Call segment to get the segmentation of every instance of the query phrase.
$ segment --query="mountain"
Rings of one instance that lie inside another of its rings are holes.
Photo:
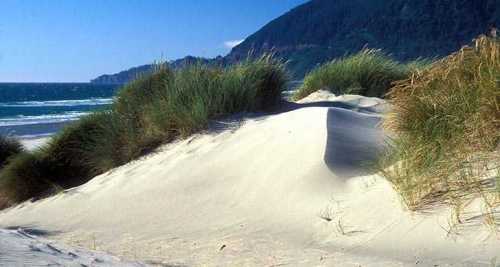
[[[125,83],[134,79],[138,76],[142,74],[150,72],[153,68],[153,64],[147,64],[129,69],[115,74],[106,75],[102,75],[96,78],[91,80],[91,83],[100,84],[121,84]],[[181,68],[187,65],[198,64],[222,64],[224,58],[218,57],[213,59],[209,59],[197,57],[187,56],[187,57],[173,61],[167,62],[170,67],[174,69]]]
[[[300,77],[318,64],[349,53],[356,52],[365,47],[382,49],[402,61],[423,57],[438,57],[445,56],[471,41],[474,37],[486,32],[491,25],[500,25],[500,0],[347,0],[313,0],[294,9],[271,22],[249,37],[242,43],[233,49],[227,57],[231,61],[236,61],[247,56],[249,50],[257,54],[273,50],[278,55],[289,61],[290,71]]]
[[[474,37],[486,32],[491,25],[500,25],[500,0],[334,0],[313,0],[295,8],[266,25],[237,46],[226,56],[218,61],[230,64],[253,55],[258,55],[268,52],[272,52],[287,61],[290,72],[299,79],[316,66],[329,60],[357,51],[365,47],[382,49],[402,61],[423,57],[431,58],[445,56],[471,41]]]

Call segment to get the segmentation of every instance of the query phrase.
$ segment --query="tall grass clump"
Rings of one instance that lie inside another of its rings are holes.
[[[20,153],[23,151],[23,147],[21,143],[17,140],[12,138],[1,136],[0,137],[0,169],[6,164],[8,159],[15,155]]]
[[[384,122],[385,127],[395,135],[388,158],[394,165],[383,172],[401,195],[403,201],[410,210],[417,211],[429,209],[442,205],[454,207],[454,222],[458,224],[472,221],[462,218],[464,209],[473,201],[480,201],[483,205],[481,216],[477,216],[489,225],[498,226],[500,222],[497,216],[500,211],[500,45],[499,39],[492,39],[483,36],[475,40],[472,45],[433,64],[430,68],[419,73],[415,73],[408,79],[397,83],[388,95],[393,107],[391,112]]]
[[[153,73],[143,76],[123,87],[118,94],[110,110],[98,112],[83,118],[54,137],[48,145],[32,153],[25,153],[12,159],[11,163],[0,173],[0,207],[5,206],[35,197],[42,197],[61,189],[81,185],[95,176],[122,165],[149,153],[160,145],[179,138],[183,138],[207,128],[210,121],[228,115],[240,112],[264,111],[275,108],[280,102],[282,91],[286,88],[287,76],[283,64],[269,56],[264,56],[258,59],[246,61],[228,68],[211,67],[200,65],[189,66],[179,70],[172,70],[160,64]]]
[[[370,49],[364,49],[358,53],[342,58],[331,61],[320,66],[311,72],[305,77],[303,85],[297,90],[293,97],[295,100],[299,100],[318,90],[328,90],[336,94],[357,94],[366,96],[381,97],[387,93],[393,82],[408,78],[411,72],[425,67],[429,64],[427,60],[416,60],[407,64],[403,64],[394,60],[380,50]]]

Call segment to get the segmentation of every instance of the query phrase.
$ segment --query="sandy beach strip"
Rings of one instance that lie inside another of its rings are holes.
[[[52,137],[52,135],[46,135],[48,136],[36,137],[22,137],[19,139],[20,141],[27,150],[30,151],[36,150],[36,149],[41,147],[49,142]]]

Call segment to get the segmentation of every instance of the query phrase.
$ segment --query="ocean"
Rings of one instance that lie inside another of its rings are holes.
[[[0,135],[4,135],[13,136],[21,138],[35,138],[52,135],[66,125],[93,111],[109,108],[113,101],[113,97],[118,89],[120,85],[105,85],[85,83],[0,83]]]

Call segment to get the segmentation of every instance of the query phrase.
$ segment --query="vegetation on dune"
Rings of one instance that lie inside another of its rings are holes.
[[[385,95],[390,88],[393,82],[408,78],[411,73],[424,68],[429,65],[429,61],[425,60],[419,60],[413,61],[407,64],[401,64],[385,54],[380,50],[370,49],[366,49],[354,54],[343,58],[337,59],[320,66],[311,72],[305,77],[303,85],[296,92],[294,96],[295,101],[301,99],[318,90],[325,89],[337,94],[358,94],[368,96],[381,97]]]
[[[82,184],[99,174],[126,163],[150,152],[160,145],[178,138],[186,137],[207,127],[210,120],[238,112],[264,111],[272,108],[279,104],[282,90],[286,88],[287,76],[283,65],[268,55],[259,59],[246,61],[228,68],[219,68],[200,65],[195,65],[174,71],[160,64],[152,74],[141,77],[122,88],[110,110],[93,114],[66,128],[46,146],[32,153],[23,153],[12,160],[0,174],[0,208],[35,197],[42,197],[58,190]]]
[[[398,82],[388,95],[394,108],[384,122],[386,128],[396,135],[387,159],[389,163],[396,163],[393,167],[386,169],[383,173],[401,195],[403,201],[411,211],[421,211],[441,205],[452,206],[454,211],[453,224],[474,223],[473,218],[464,218],[464,210],[473,201],[480,201],[483,205],[481,216],[474,217],[498,229],[500,222],[498,215],[500,203],[500,40],[483,36],[475,40],[474,44],[433,64],[429,69],[413,74],[408,80]]]
[[[15,155],[20,153],[23,151],[23,147],[19,141],[14,139],[2,136],[0,136],[0,169],[6,164],[8,159]]]

